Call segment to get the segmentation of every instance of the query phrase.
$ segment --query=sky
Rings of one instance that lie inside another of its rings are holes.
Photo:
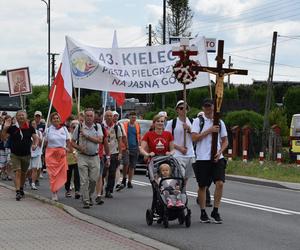
[[[224,40],[224,54],[225,62],[224,66],[228,66],[229,55],[234,68],[248,69],[248,76],[237,76],[231,75],[230,79],[233,84],[250,84],[255,80],[267,80],[269,72],[269,65],[273,32],[277,31],[278,35],[274,73],[274,81],[300,81],[300,0],[190,0],[189,5],[193,13],[193,20],[191,30],[192,37],[197,35]],[[65,36],[67,35],[85,44],[101,47],[111,47],[114,29],[117,33],[119,47],[128,47],[145,46],[148,38],[147,27],[151,23],[154,30],[162,16],[163,7],[163,0],[51,0],[51,52],[61,54],[65,45]],[[40,0],[0,0],[0,25],[1,29],[0,44],[0,71],[29,66],[30,76],[32,84],[47,84],[47,17],[46,4]],[[215,66],[215,54],[208,54],[209,66]]]

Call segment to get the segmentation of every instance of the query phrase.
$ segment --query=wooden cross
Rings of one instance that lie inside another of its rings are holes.
[[[189,64],[190,60],[189,56],[196,56],[198,53],[197,48],[194,46],[189,47],[189,39],[187,38],[181,38],[180,43],[180,47],[178,48],[173,48],[172,53],[173,56],[179,56],[180,60],[178,60],[182,63],[183,67],[185,67]],[[187,104],[186,99],[186,83],[181,82],[183,85],[183,89],[184,109],[184,120],[186,123],[186,112],[187,114],[186,108]],[[184,145],[182,146],[186,147],[186,130],[184,130]]]
[[[193,67],[192,70],[197,71],[205,72],[216,75],[215,95],[214,98],[214,107],[213,124],[215,125],[219,125],[221,107],[223,98],[224,82],[224,76],[230,75],[232,74],[247,75],[248,71],[247,70],[228,68],[223,68],[223,64],[225,61],[223,57],[224,51],[224,41],[219,39],[218,44],[218,51],[216,59],[217,63],[217,67],[216,68],[212,67],[198,66]],[[214,161],[214,158],[217,152],[218,132],[216,132],[212,134],[211,160]]]

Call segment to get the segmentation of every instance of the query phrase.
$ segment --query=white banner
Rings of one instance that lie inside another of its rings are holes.
[[[175,91],[183,89],[182,83],[177,82],[174,76],[172,67],[179,58],[172,55],[172,48],[180,44],[141,47],[127,48],[100,48],[84,45],[66,36],[74,87],[80,88],[129,93],[158,93]],[[191,59],[199,61],[202,66],[207,66],[207,60],[205,44],[205,40],[202,36],[190,41],[190,45],[196,45],[199,52],[198,56],[191,57]],[[200,72],[195,82],[186,86],[189,89],[209,85],[210,81],[208,73]]]

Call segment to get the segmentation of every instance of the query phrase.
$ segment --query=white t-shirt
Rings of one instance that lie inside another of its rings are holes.
[[[66,127],[64,126],[60,127],[62,128],[57,129],[52,125],[47,129],[46,133],[46,137],[45,138],[48,143],[47,147],[50,148],[56,148],[61,147],[66,148],[66,141],[69,140],[70,140],[70,136]]]
[[[42,148],[40,146],[36,146],[38,147],[34,150],[31,149],[31,157],[37,157],[41,155],[42,155]],[[36,133],[38,137],[38,138],[42,140],[43,137],[42,132],[36,129]]]
[[[185,145],[184,144],[184,134],[183,123],[179,118],[175,118],[177,119],[175,128],[174,129],[174,135],[173,133],[174,139],[174,144],[181,146]],[[186,142],[187,152],[185,155],[180,152],[179,150],[175,149],[175,151],[174,156],[185,157],[194,157],[194,152],[192,139],[190,133],[186,133]],[[172,124],[173,120],[169,120],[167,123],[165,130],[170,132],[171,134],[172,132]],[[186,120],[186,124],[191,127],[192,127],[192,125],[189,119],[187,117]]]
[[[197,142],[196,149],[196,160],[210,160],[211,158],[211,152],[212,134],[209,134]],[[218,141],[217,150],[219,151],[221,148],[221,138],[226,137],[227,137],[227,131],[224,123],[221,119],[220,121],[220,125],[221,125],[220,129],[220,133],[218,135]],[[204,120],[204,124],[203,128],[201,132],[203,132],[207,130],[211,127],[213,126],[213,120],[207,118],[203,115]],[[192,131],[192,133],[200,133],[199,117],[193,120]],[[220,158],[223,158],[223,155],[221,154]]]

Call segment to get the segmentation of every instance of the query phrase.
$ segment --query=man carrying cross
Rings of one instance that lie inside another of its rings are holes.
[[[246,75],[248,70],[230,69],[224,69],[223,66],[224,61],[223,57],[224,41],[219,40],[218,45],[218,53],[216,58],[217,64],[216,68],[197,65],[196,66],[194,61],[190,60],[188,56],[193,55],[187,50],[188,46],[184,46],[180,54],[176,54],[180,56],[180,60],[174,65],[174,74],[178,81],[184,84],[188,79],[188,83],[192,82],[200,71],[210,73],[216,75],[215,96],[214,100],[204,100],[202,107],[204,112],[202,124],[200,127],[200,117],[194,120],[192,128],[192,140],[197,143],[196,150],[196,162],[193,167],[197,180],[199,188],[198,191],[198,198],[201,211],[200,221],[204,223],[209,223],[210,221],[205,211],[206,189],[210,182],[214,181],[216,187],[214,195],[214,207],[211,216],[214,222],[220,224],[222,220],[218,211],[223,191],[223,185],[225,181],[225,173],[226,161],[222,154],[228,145],[227,132],[224,122],[219,120],[223,95],[223,81],[225,75],[236,74]],[[188,77],[184,74],[187,73]]]

